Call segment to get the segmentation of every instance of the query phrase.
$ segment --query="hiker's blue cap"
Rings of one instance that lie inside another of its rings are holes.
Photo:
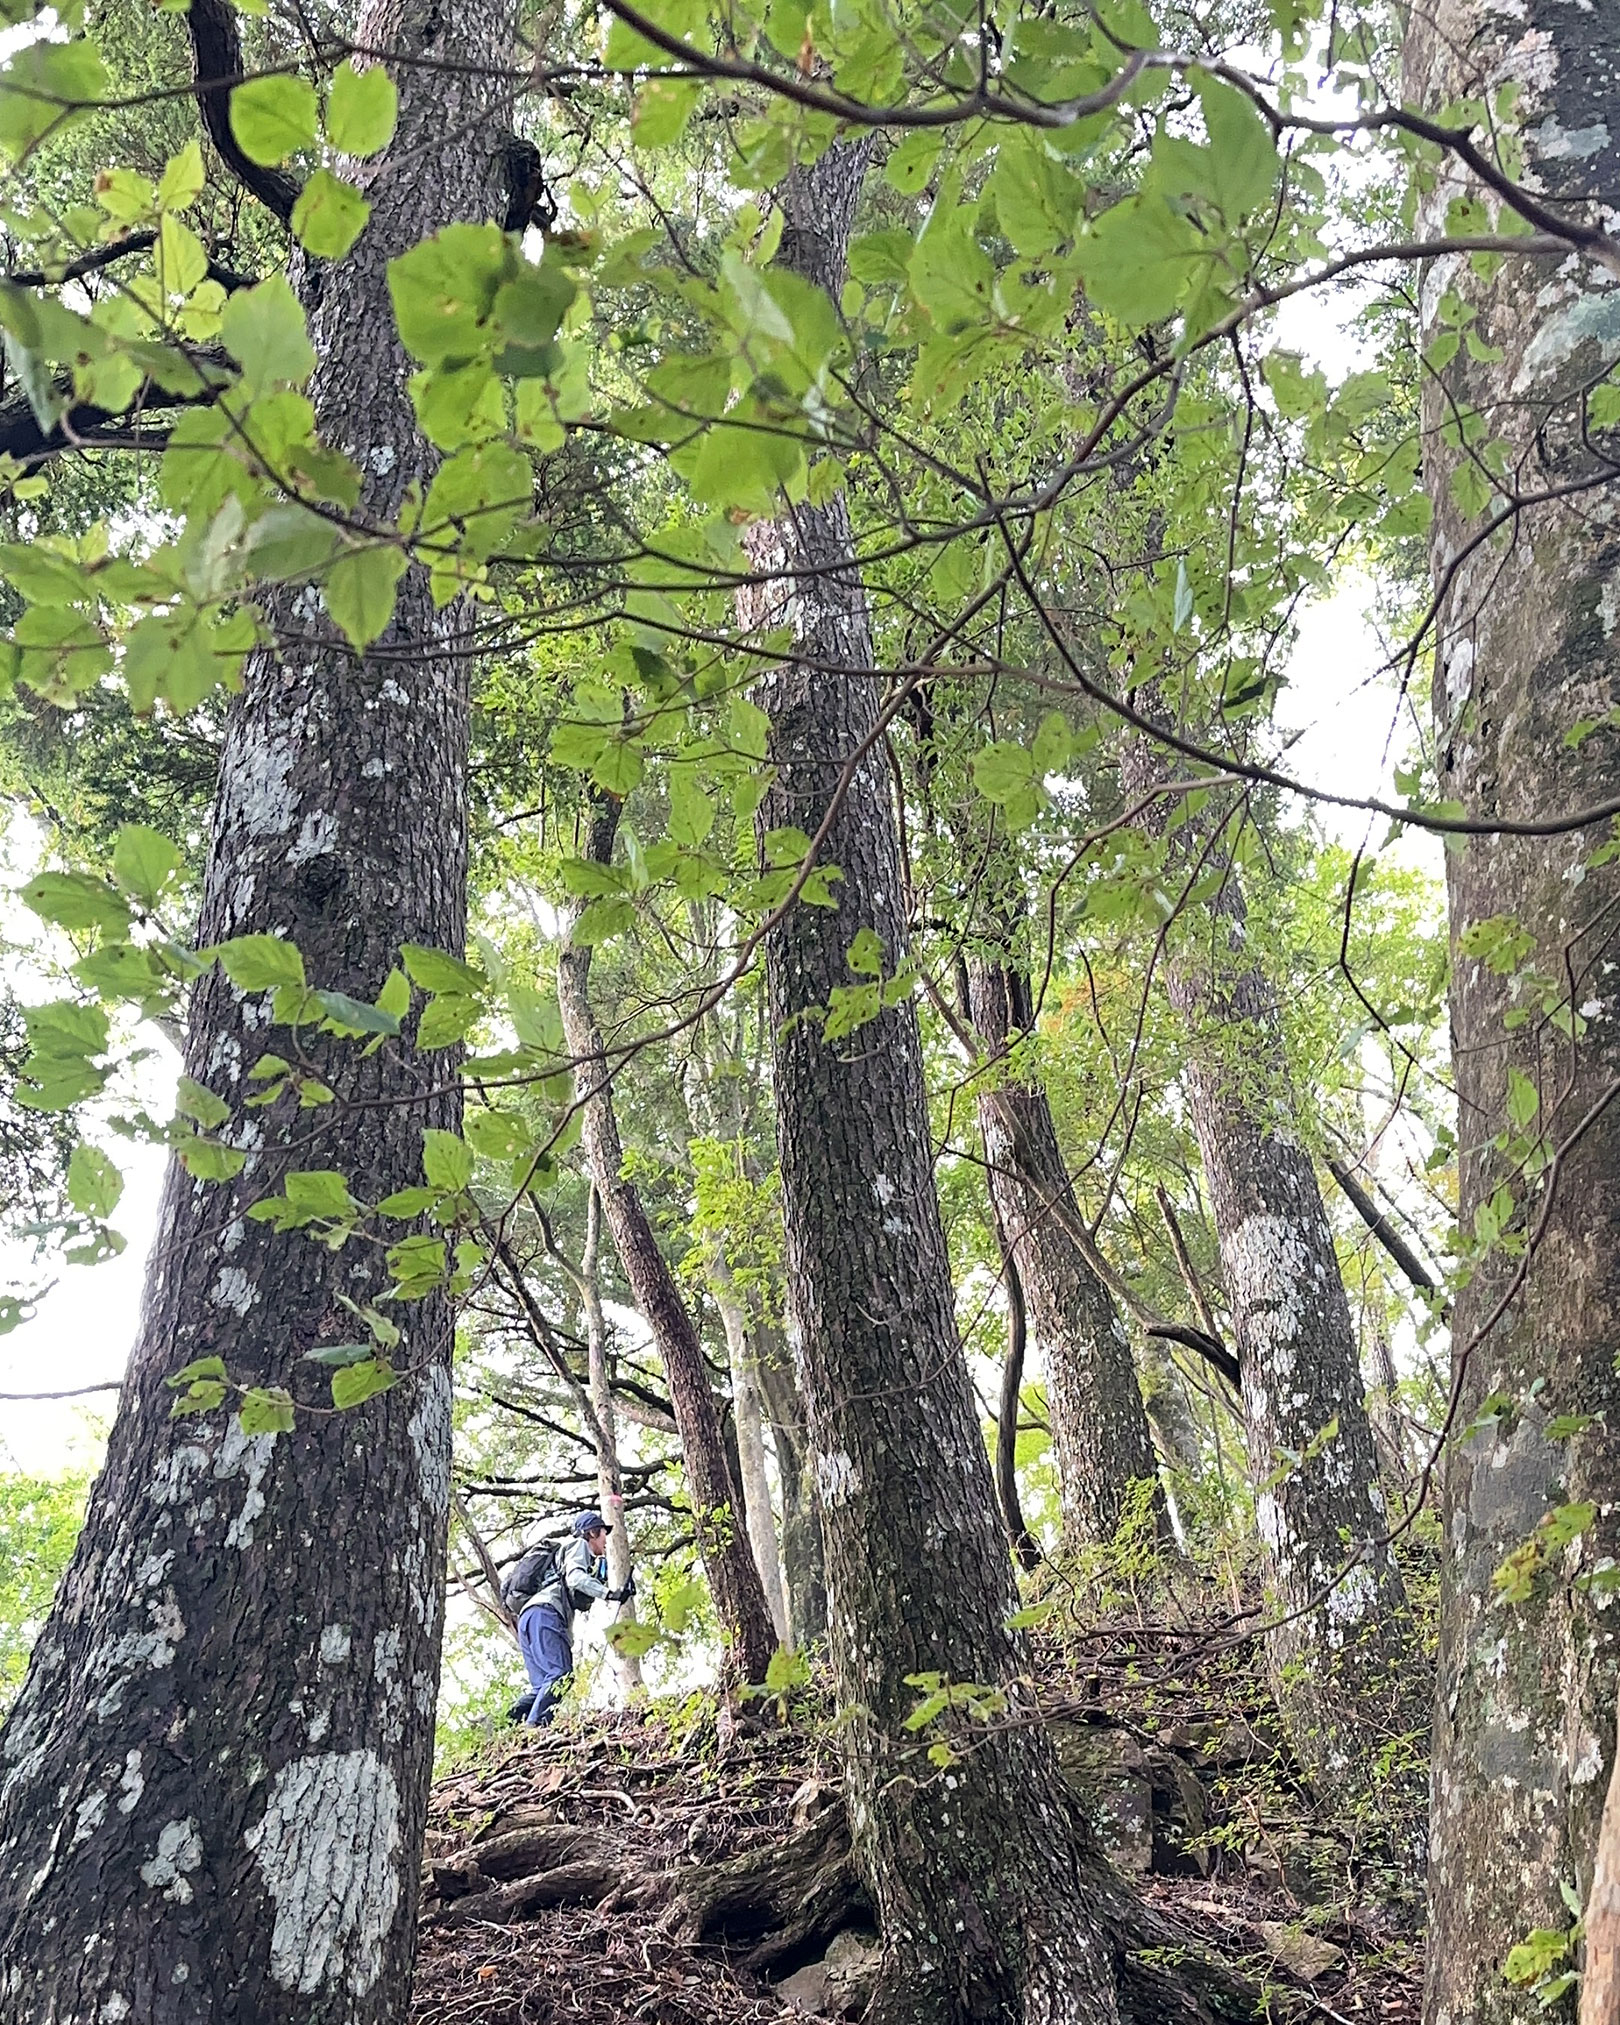
[[[612,1532],[611,1528],[599,1512],[592,1511],[578,1514],[573,1521],[572,1528],[573,1534],[577,1537],[583,1538],[596,1531]]]

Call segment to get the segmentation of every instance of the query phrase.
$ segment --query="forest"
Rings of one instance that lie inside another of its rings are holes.
[[[1620,13],[1597,0],[0,0],[0,1243],[0,2025],[724,2025],[836,2016],[882,2025],[1620,2024],[1620,1001],[1620,138]]]

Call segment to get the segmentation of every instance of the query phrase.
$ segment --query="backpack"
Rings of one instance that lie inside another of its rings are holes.
[[[559,1569],[558,1543],[546,1541],[529,1550],[504,1577],[501,1584],[501,1598],[514,1617],[520,1615],[526,1606],[534,1601]]]

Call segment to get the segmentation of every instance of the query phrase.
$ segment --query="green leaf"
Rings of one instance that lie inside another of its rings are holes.
[[[397,1374],[391,1364],[373,1356],[333,1371],[331,1386],[333,1406],[339,1410],[348,1410],[389,1389],[397,1382]]]
[[[239,1412],[241,1431],[246,1436],[274,1435],[293,1431],[295,1424],[295,1406],[290,1393],[280,1387],[252,1387],[243,1396]]]
[[[359,653],[384,633],[394,614],[398,584],[410,562],[403,548],[391,544],[362,548],[343,555],[331,566],[324,587],[327,610]]]
[[[326,112],[326,132],[329,143],[338,153],[362,159],[380,152],[392,139],[397,121],[398,93],[388,73],[377,63],[357,72],[352,58],[344,61],[334,74]]]
[[[306,981],[302,957],[296,946],[280,938],[263,933],[233,939],[219,946],[217,953],[221,965],[231,982],[247,991],[261,991],[285,985],[304,986]]]
[[[371,206],[366,198],[353,186],[320,167],[313,173],[300,193],[292,211],[291,224],[295,236],[308,252],[320,258],[339,259],[347,254],[369,219]]]
[[[1250,99],[1235,88],[1208,76],[1198,79],[1197,89],[1210,142],[1211,190],[1228,221],[1234,224],[1270,199],[1278,174],[1278,157],[1272,131]]]
[[[1540,1108],[1540,1094],[1535,1084],[1518,1069],[1510,1067],[1508,1072],[1507,1113],[1510,1122],[1516,1130],[1523,1132],[1535,1118]]]
[[[313,996],[328,1016],[328,1023],[332,1030],[350,1038],[366,1035],[393,1036],[399,1032],[400,1022],[398,1017],[338,990],[318,989]]]
[[[401,959],[411,980],[424,990],[435,993],[482,993],[488,987],[488,980],[481,972],[448,953],[416,944],[405,944],[401,950]]]
[[[474,1162],[472,1149],[456,1133],[428,1128],[423,1134],[423,1167],[427,1180],[437,1188],[458,1193],[466,1189],[471,1181]]]
[[[230,128],[238,144],[252,162],[265,167],[277,166],[293,153],[314,146],[317,135],[318,101],[313,87],[303,78],[284,75],[251,79],[233,89],[229,109]]]
[[[123,1192],[124,1183],[121,1171],[107,1155],[82,1139],[74,1148],[69,1164],[66,1180],[67,1199],[81,1214],[100,1219],[111,1215]]]
[[[1054,711],[1046,714],[1040,722],[1031,750],[1032,772],[1038,779],[1060,771],[1070,760],[1072,743],[1070,728],[1062,713]]]
[[[371,1342],[355,1342],[318,1347],[303,1353],[303,1360],[334,1368],[346,1367],[374,1357],[375,1347]]]
[[[628,929],[635,920],[634,902],[624,896],[612,896],[591,901],[580,913],[572,925],[569,940],[581,947],[595,946]]]
[[[411,1186],[391,1193],[376,1205],[380,1213],[393,1217],[412,1218],[420,1215],[433,1206],[440,1198],[440,1191],[431,1187]]]
[[[167,884],[183,863],[183,854],[178,846],[156,831],[141,824],[126,824],[118,832],[113,851],[113,874],[119,886],[149,908],[156,906]]]
[[[177,1094],[177,1111],[204,1127],[218,1127],[228,1122],[232,1114],[229,1103],[198,1081],[185,1074],[179,1078]]]
[[[851,970],[861,975],[877,978],[882,974],[885,953],[883,941],[871,926],[865,926],[856,934],[846,953],[846,962]]]
[[[700,785],[694,767],[677,763],[669,769],[669,835],[673,841],[688,849],[699,849],[711,832],[715,818],[715,803]]]
[[[31,910],[42,919],[73,932],[99,928],[115,935],[125,934],[131,921],[130,909],[122,897],[103,880],[88,874],[51,872],[38,875],[21,889],[20,897]]]
[[[59,132],[72,106],[90,104],[106,96],[109,81],[96,47],[81,38],[65,43],[40,39],[30,40],[16,51],[0,76],[0,145],[15,161],[47,134]],[[8,13],[8,21],[21,18]]]
[[[972,213],[954,205],[936,205],[934,218],[919,240],[908,269],[913,292],[937,328],[948,335],[981,323],[989,311],[994,280],[994,267],[973,232]]]
[[[285,277],[277,274],[250,289],[233,292],[222,314],[221,340],[229,354],[240,364],[249,391],[258,391],[279,385],[302,387],[313,370],[317,356],[308,336],[303,310]]]
[[[498,290],[518,264],[515,250],[505,234],[495,225],[454,224],[389,263],[388,282],[400,338],[412,356],[427,366],[484,355],[493,347],[494,333],[488,324]]]
[[[1034,759],[1030,750],[1009,741],[996,741],[974,754],[972,764],[974,783],[979,793],[991,803],[1003,803],[1030,791],[1035,781]]]
[[[509,1160],[532,1147],[535,1136],[525,1121],[513,1113],[492,1107],[479,1107],[469,1112],[464,1122],[464,1131],[467,1141],[480,1156],[496,1160]]]
[[[160,210],[182,210],[188,208],[201,195],[206,179],[200,144],[195,137],[169,160],[155,192],[155,202]]]
[[[1079,242],[1075,255],[1088,293],[1097,304],[1128,326],[1139,327],[1170,316],[1195,273],[1203,244],[1198,234],[1160,195],[1142,193],[1110,207]]]

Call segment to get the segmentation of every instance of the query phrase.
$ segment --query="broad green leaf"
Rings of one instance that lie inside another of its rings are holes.
[[[166,211],[161,222],[157,252],[157,269],[160,285],[166,295],[183,297],[190,294],[207,275],[207,254],[199,238],[172,213]]]
[[[58,132],[79,109],[107,96],[108,79],[97,49],[84,39],[60,42],[39,39],[28,41],[14,53],[0,76],[0,148],[16,161],[46,135]]]
[[[289,985],[303,986],[306,980],[302,956],[294,944],[264,933],[235,938],[220,945],[217,954],[222,967],[232,983],[245,990],[258,991]]]
[[[360,159],[380,152],[392,140],[397,120],[398,92],[382,65],[374,63],[357,72],[353,59],[346,59],[335,71],[326,109],[326,132],[329,143],[337,152]]]
[[[131,917],[127,902],[105,881],[90,874],[49,872],[38,875],[21,889],[22,900],[40,918],[73,932],[99,928],[119,936],[127,931]]]
[[[482,972],[446,952],[416,944],[405,944],[401,950],[401,959],[411,980],[424,990],[435,993],[482,993],[488,987],[488,980]]]
[[[183,1074],[179,1080],[177,1107],[180,1113],[205,1127],[216,1127],[225,1124],[231,1116],[231,1107],[224,1099],[195,1079]]]
[[[239,1418],[242,1435],[252,1437],[291,1432],[295,1425],[295,1406],[290,1393],[280,1387],[253,1387],[244,1392],[239,1411]]]
[[[389,1389],[397,1382],[397,1374],[390,1363],[378,1358],[369,1358],[334,1370],[331,1382],[332,1404],[340,1410],[348,1410]]]
[[[1212,192],[1229,222],[1234,224],[1270,199],[1279,168],[1275,142],[1270,129],[1252,102],[1236,88],[1206,75],[1196,83],[1210,144]]]
[[[689,849],[700,849],[712,829],[715,817],[715,803],[699,784],[694,766],[677,763],[669,769],[669,797],[670,805],[669,834],[673,841]]]
[[[427,1180],[437,1188],[457,1192],[464,1190],[470,1183],[473,1171],[473,1150],[457,1135],[447,1131],[428,1129],[423,1132],[423,1167]]]
[[[366,198],[353,186],[320,167],[311,175],[294,205],[291,222],[294,235],[310,254],[327,259],[339,259],[346,255],[369,219],[371,206]]]
[[[488,322],[500,287],[515,271],[518,262],[512,243],[496,225],[457,224],[446,228],[389,263],[388,282],[401,340],[414,359],[430,365],[487,354],[495,338]]]
[[[168,838],[142,824],[126,824],[118,832],[113,851],[113,874],[119,886],[149,908],[157,904],[167,884],[183,863],[183,853]]]
[[[324,587],[328,611],[357,651],[362,651],[383,634],[394,615],[398,583],[410,564],[403,548],[390,544],[356,549],[339,557],[329,570]]]
[[[124,1179],[117,1165],[103,1152],[82,1139],[74,1148],[68,1167],[66,1186],[69,1203],[82,1214],[99,1219],[111,1215],[123,1193]]]
[[[202,192],[205,182],[205,171],[199,142],[194,138],[169,160],[155,192],[155,203],[161,210],[182,210],[190,206]]]
[[[1194,278],[1202,247],[1200,236],[1160,195],[1146,194],[1125,199],[1104,213],[1077,245],[1076,256],[1089,296],[1128,326],[1143,326],[1169,316]]]
[[[231,131],[247,158],[261,166],[277,166],[293,153],[314,146],[317,134],[318,101],[313,87],[301,77],[283,75],[253,78],[235,88],[231,94],[229,112]]]
[[[250,289],[233,293],[222,316],[221,338],[228,352],[241,365],[246,385],[256,391],[278,385],[303,386],[315,366],[317,356],[308,337],[303,310],[285,277],[277,274]]]
[[[528,1125],[513,1113],[491,1107],[480,1107],[469,1112],[464,1123],[465,1138],[480,1156],[496,1160],[509,1160],[533,1146],[534,1136]]]
[[[913,293],[938,330],[950,334],[982,322],[989,312],[994,282],[994,267],[974,234],[971,212],[952,206],[939,209],[919,240],[908,269]]]

